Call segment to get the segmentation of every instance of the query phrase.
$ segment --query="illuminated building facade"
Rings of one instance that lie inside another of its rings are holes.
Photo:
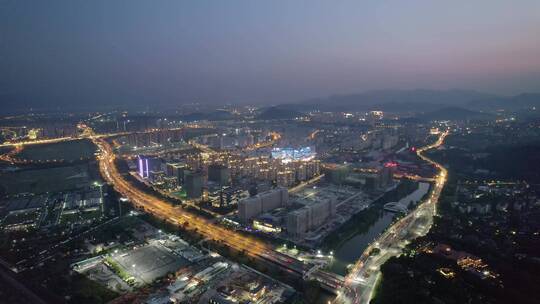
[[[150,176],[150,172],[154,172],[161,171],[161,160],[158,158],[141,155],[138,156],[137,165],[137,171],[139,175],[143,178],[147,178]]]
[[[271,153],[272,158],[282,160],[283,162],[287,162],[297,160],[309,160],[313,159],[316,155],[315,151],[310,147],[302,147],[297,149],[289,148],[274,148]]]

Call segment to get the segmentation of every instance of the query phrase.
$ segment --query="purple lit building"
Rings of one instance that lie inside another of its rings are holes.
[[[144,178],[148,178],[149,177],[149,173],[153,171],[161,171],[161,159],[154,157],[139,155],[138,158],[137,166],[139,175]]]

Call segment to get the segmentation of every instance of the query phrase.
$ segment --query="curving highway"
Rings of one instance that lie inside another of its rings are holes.
[[[171,205],[166,201],[144,192],[132,186],[119,172],[114,163],[115,155],[109,143],[102,138],[92,137],[93,141],[99,148],[101,152],[98,158],[99,166],[100,171],[103,177],[108,183],[113,185],[114,189],[122,195],[130,200],[134,205],[142,208],[147,212],[151,213],[157,217],[177,225],[184,225],[186,222],[190,229],[194,229],[206,238],[219,241],[237,250],[243,251],[252,256],[258,256],[271,249],[266,245],[258,240],[226,229],[216,225],[205,219],[189,213],[182,209]]]
[[[447,170],[440,164],[424,155],[424,152],[438,147],[442,145],[449,131],[445,131],[439,137],[435,143],[428,145],[417,150],[417,155],[423,160],[431,164],[437,168],[439,172],[435,178],[431,192],[428,198],[423,202],[413,211],[395,223],[390,227],[374,242],[366,248],[345,279],[345,283],[339,291],[334,303],[353,303],[357,304],[370,302],[380,274],[380,266],[386,262],[389,258],[401,254],[403,247],[412,240],[419,236],[426,235],[433,223],[433,218],[437,211],[436,207],[442,190],[447,180]],[[377,254],[370,255],[375,247],[381,251]]]
[[[131,185],[118,170],[115,164],[115,155],[110,144],[103,137],[89,136],[98,147],[100,151],[98,159],[100,173],[107,182],[113,186],[115,190],[128,199],[136,206],[142,208],[147,212],[170,223],[180,226],[187,224],[190,229],[194,229],[205,238],[220,242],[239,251],[243,251],[248,255],[276,266],[299,278],[306,278],[318,280],[327,289],[334,291],[340,288],[342,284],[342,279],[335,275],[321,270],[309,271],[314,265],[303,262],[295,258],[278,252],[272,247],[255,238],[238,233],[217,225],[204,218],[190,213],[178,207],[174,207],[168,202],[138,189]]]

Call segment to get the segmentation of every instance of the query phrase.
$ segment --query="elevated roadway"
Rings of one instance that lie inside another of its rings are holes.
[[[274,264],[291,274],[302,278],[313,266],[294,258],[275,251],[273,247],[253,237],[244,235],[227,229],[216,224],[211,221],[174,206],[168,202],[138,189],[132,186],[118,170],[115,164],[116,157],[110,144],[101,137],[93,136],[91,138],[101,151],[98,157],[99,170],[104,179],[119,193],[130,200],[132,204],[157,217],[178,226],[186,226],[200,234],[205,238],[224,244],[233,249],[244,252],[250,256]],[[343,278],[317,269],[308,277],[319,281],[329,290],[335,291],[343,284]]]
[[[83,132],[80,136],[2,144],[0,147],[14,146],[18,150],[27,145],[47,144],[86,138],[92,140],[99,150],[97,158],[100,173],[106,182],[113,186],[116,191],[128,199],[135,206],[165,221],[178,226],[186,227],[200,234],[205,238],[222,244],[253,257],[275,265],[287,272],[300,278],[314,279],[322,283],[325,288],[331,291],[337,291],[343,283],[343,278],[339,276],[319,270],[319,269],[309,272],[313,265],[275,251],[273,247],[256,238],[235,232],[218,225],[209,220],[174,206],[167,201],[133,187],[123,174],[121,174],[115,164],[116,156],[111,145],[106,139],[112,137],[132,133],[128,132],[101,134],[95,134],[93,130],[83,123],[78,126]],[[254,148],[259,148],[273,145],[280,137],[278,133],[273,133],[270,141]],[[8,154],[5,160],[11,161],[13,154]],[[307,185],[320,179],[322,175],[311,181]],[[212,154],[211,148],[206,151]],[[303,277],[308,273],[308,277]]]

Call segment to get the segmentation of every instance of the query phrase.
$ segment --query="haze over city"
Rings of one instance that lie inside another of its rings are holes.
[[[249,1],[167,0],[141,1],[24,1],[0,0],[0,304],[174,304],[185,303],[210,304],[536,304],[540,298],[540,32],[540,1],[420,1]]]
[[[138,1],[67,1],[37,2],[3,1],[0,9],[1,46],[1,70],[0,93],[4,104],[15,106],[110,104],[132,105],[150,104],[171,105],[195,102],[220,104],[231,103],[279,104],[337,94],[349,94],[378,89],[467,89],[505,95],[539,91],[540,77],[540,2],[532,0],[515,2],[489,0],[440,2],[426,1],[270,1],[264,2],[242,1],[166,1],[157,3]]]

